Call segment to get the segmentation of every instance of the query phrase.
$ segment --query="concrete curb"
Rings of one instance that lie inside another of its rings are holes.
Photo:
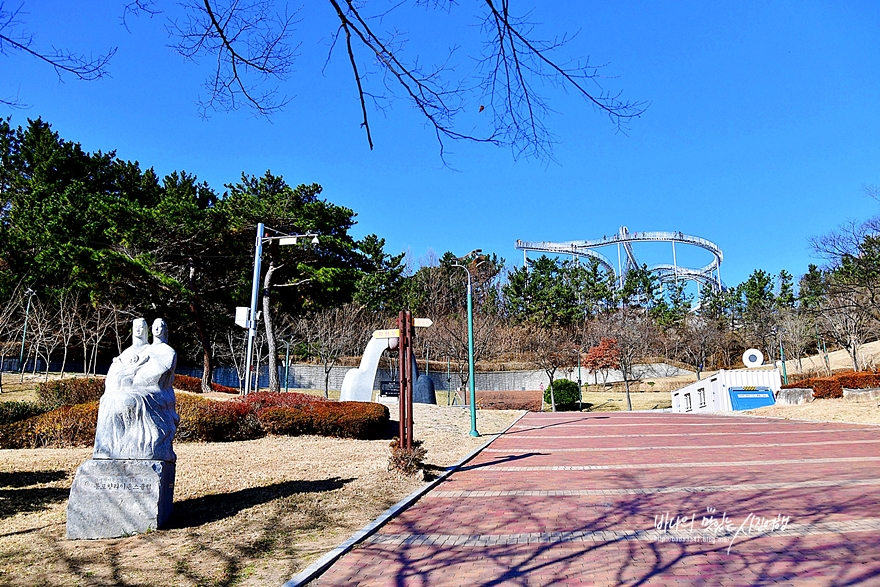
[[[476,456],[498,438],[519,422],[529,412],[526,411],[499,434],[495,435],[482,445],[448,468],[433,481],[413,492],[386,510],[374,520],[356,532],[347,540],[334,549],[324,555],[286,582],[280,587],[301,587],[316,578],[340,558],[377,531],[386,523],[412,504]]]

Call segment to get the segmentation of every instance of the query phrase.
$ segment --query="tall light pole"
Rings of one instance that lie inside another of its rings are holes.
[[[290,347],[291,341],[285,341],[286,346],[285,367],[285,393],[289,392],[289,377],[290,355]]]
[[[26,313],[24,321],[20,355],[19,362],[19,372],[23,374],[24,368],[24,354],[29,312],[31,305],[32,298],[35,292],[32,288],[27,288],[24,294],[28,296],[28,300],[26,308]]]
[[[452,265],[464,269],[467,275],[467,312],[468,334],[468,361],[469,383],[469,395],[471,422],[471,427],[470,436],[476,437],[480,436],[476,426],[476,421],[474,367],[473,307],[472,282],[472,278],[470,270],[463,264],[456,263]],[[472,258],[481,254],[481,249],[476,249],[458,260],[463,260]]]
[[[263,243],[275,240],[282,246],[297,244],[299,238],[310,238],[312,244],[319,244],[318,235],[312,233],[292,235],[281,233],[272,229],[278,236],[267,237],[265,233],[266,228],[263,223],[257,223],[255,251],[251,304],[245,325],[248,329],[248,335],[245,364],[245,396],[251,392],[251,366],[253,358],[253,349],[257,323],[257,307],[259,295],[259,289],[261,270],[261,262]]]

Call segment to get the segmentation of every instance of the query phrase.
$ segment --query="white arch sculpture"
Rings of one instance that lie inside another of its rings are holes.
[[[373,385],[381,356],[387,350],[397,349],[399,339],[395,337],[389,338],[378,338],[373,336],[367,345],[358,368],[349,370],[344,378],[340,395],[340,401],[351,401],[372,402]]]

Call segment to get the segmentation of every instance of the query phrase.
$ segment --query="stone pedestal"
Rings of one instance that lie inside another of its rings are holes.
[[[851,389],[843,388],[843,398],[850,402],[861,403],[876,403],[880,398],[880,389],[876,388],[866,389]]]
[[[787,389],[781,389],[777,392],[775,404],[779,405],[799,405],[814,401],[814,394],[812,388],[789,388]]]
[[[92,459],[82,464],[77,470],[71,491],[67,509],[67,539],[97,539],[121,537],[157,529],[166,522],[172,511],[175,463],[155,460]]]

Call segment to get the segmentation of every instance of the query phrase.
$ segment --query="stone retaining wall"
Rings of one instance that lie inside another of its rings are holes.
[[[515,390],[520,391],[541,389],[547,386],[548,380],[546,373],[541,370],[518,371],[476,372],[475,377],[475,385],[478,390],[495,391]],[[290,364],[288,387],[292,389],[323,389],[325,384],[325,373],[323,367],[319,365]],[[634,365],[633,373],[640,379],[646,379],[685,374],[689,372],[667,364]],[[436,390],[441,391],[455,390],[460,387],[465,388],[457,372],[453,371],[447,379],[447,373],[431,371],[429,375],[433,381]],[[227,367],[217,367],[214,373],[214,382],[239,389],[239,379],[235,370]],[[610,371],[606,379],[600,374],[592,375],[582,368],[581,374],[582,382],[586,384],[619,382],[623,380],[622,375],[619,371]],[[354,367],[333,367],[329,374],[329,389],[340,390],[346,371]],[[378,369],[373,389],[379,389],[380,382],[393,379],[391,372],[386,369]],[[571,371],[558,370],[554,377],[577,381],[578,374],[576,369]],[[201,368],[178,367],[177,373],[201,378]],[[268,387],[268,369],[263,365],[260,378],[260,387]],[[279,371],[282,389],[285,387],[284,378],[284,367],[280,366]]]

